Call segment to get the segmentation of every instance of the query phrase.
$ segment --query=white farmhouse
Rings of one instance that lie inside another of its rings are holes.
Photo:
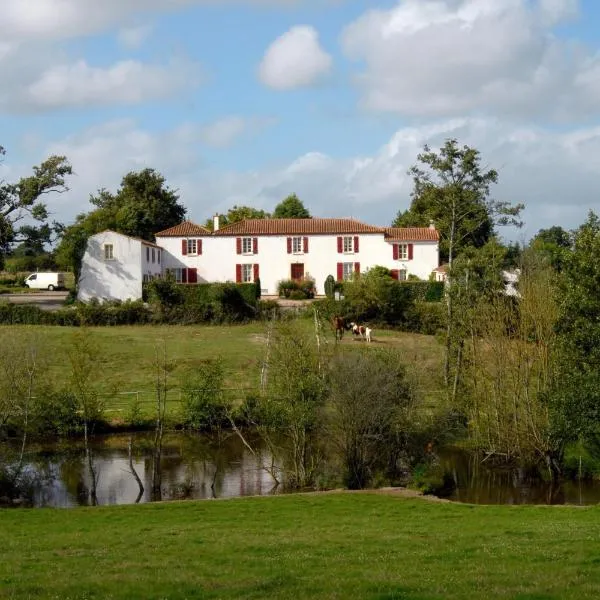
[[[309,278],[315,280],[316,294],[324,294],[324,282],[330,274],[339,281],[349,279],[357,272],[364,272],[377,265],[389,268],[396,279],[405,280],[410,274],[427,280],[439,265],[439,233],[432,224],[424,228],[384,228],[366,224],[353,219],[332,218],[284,219],[258,219],[246,220],[219,228],[219,216],[214,216],[214,232],[188,220],[156,234],[157,244],[107,231],[91,237],[83,260],[78,296],[80,300],[99,299],[141,299],[143,281],[171,272],[178,283],[191,284],[210,282],[253,282],[260,278],[262,294],[277,295],[279,282],[283,280]]]
[[[111,231],[104,231],[89,237],[84,256],[78,286],[78,300],[85,302],[95,298],[101,301],[110,300],[136,300],[142,297],[142,282],[162,275],[162,248],[150,242]]]
[[[310,278],[315,280],[317,294],[324,294],[324,281],[330,273],[338,280],[350,279],[355,272],[363,272],[377,264],[389,268],[397,279],[403,280],[412,274],[427,280],[439,263],[439,234],[433,225],[426,228],[383,228],[366,224],[353,219],[329,218],[285,219],[254,219],[242,221],[220,228],[218,215],[214,220],[214,232],[188,221],[156,234],[157,241],[165,250],[164,268],[172,272],[179,283],[210,282],[253,282],[260,277],[262,293],[266,295],[276,295],[280,280]]]

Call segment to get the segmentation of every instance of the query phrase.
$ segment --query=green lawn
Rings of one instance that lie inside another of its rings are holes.
[[[279,598],[468,599],[576,599],[600,597],[600,512],[598,508],[544,507],[490,507],[431,502],[374,493],[344,493],[176,503],[87,509],[57,510],[0,510],[0,598],[31,598],[90,599]]]
[[[179,389],[202,361],[220,356],[223,360],[227,375],[228,392],[233,399],[243,399],[248,389],[256,389],[259,383],[266,338],[266,326],[263,322],[245,325],[227,326],[142,326],[89,328],[98,349],[98,362],[99,388],[105,400],[108,419],[124,420],[134,399],[139,399],[142,414],[149,416],[154,412],[155,347],[166,345],[168,359],[175,363],[170,378],[170,412],[175,413],[179,404]],[[418,381],[422,380],[425,387],[431,386],[431,370],[440,365],[441,347],[433,337],[392,332],[375,331],[376,338],[371,347],[395,347],[400,349]],[[5,326],[1,329],[10,337],[17,336],[26,329],[35,332],[43,347],[41,354],[47,362],[50,379],[60,386],[68,383],[69,371],[67,352],[76,328],[49,326]],[[353,348],[365,343],[346,335],[342,343],[342,348]],[[301,320],[309,331],[312,327],[311,320]],[[335,343],[332,334],[327,330],[329,344]]]

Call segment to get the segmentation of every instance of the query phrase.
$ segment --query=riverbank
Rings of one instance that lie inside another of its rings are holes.
[[[576,599],[600,596],[599,508],[488,507],[426,501],[379,493],[345,493],[193,502],[72,510],[0,510],[0,598],[182,598],[410,598],[414,599],[511,598]]]

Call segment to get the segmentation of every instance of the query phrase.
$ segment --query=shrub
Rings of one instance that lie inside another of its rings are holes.
[[[69,435],[81,431],[82,423],[78,411],[79,405],[76,396],[72,393],[68,391],[50,391],[40,395],[36,400],[33,413],[33,427],[38,434]]]
[[[412,304],[406,313],[406,320],[401,324],[402,330],[430,335],[434,335],[445,327],[446,319],[446,307],[442,303],[418,301]]]
[[[283,297],[297,300],[314,298],[315,292],[315,281],[310,278],[306,278],[298,280],[289,279],[280,281],[278,285],[278,293],[280,297]]]
[[[223,391],[224,377],[223,363],[221,359],[205,361],[186,383],[183,387],[183,401],[184,423],[189,427],[196,429],[213,429],[221,427],[227,423],[230,407],[225,400]]]
[[[263,319],[279,318],[281,314],[281,308],[279,304],[276,300],[260,300],[257,307],[258,313],[258,318]]]
[[[324,289],[326,297],[330,299],[334,298],[336,286],[336,282],[334,276],[330,274],[327,277],[324,284]]]

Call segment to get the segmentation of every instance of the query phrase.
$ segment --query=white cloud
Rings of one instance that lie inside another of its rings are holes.
[[[200,128],[200,140],[206,145],[218,148],[227,148],[234,144],[240,137],[250,134],[254,134],[273,123],[274,119],[262,118],[251,118],[234,115],[230,115]]]
[[[288,90],[296,88],[311,86],[321,79],[331,70],[332,58],[321,48],[317,31],[311,26],[295,26],[276,39],[268,48],[259,66],[259,78],[266,86],[279,90]]]
[[[131,26],[120,29],[117,35],[117,39],[122,46],[129,49],[136,49],[141,47],[151,34],[153,30],[153,26],[149,24],[141,24],[139,25]]]
[[[82,59],[74,63],[52,66],[24,90],[21,99],[21,108],[38,109],[46,109],[70,107],[85,107],[110,104],[132,104],[154,99],[167,97],[193,81],[199,82],[197,76],[188,65],[177,63],[167,66],[146,64],[131,60],[120,61],[107,68],[93,67]]]
[[[494,198],[525,203],[527,228],[524,232],[511,233],[513,237],[530,236],[540,228],[557,224],[572,228],[583,222],[590,208],[600,212],[600,202],[597,196],[597,174],[600,169],[600,127],[583,129],[568,133],[532,127],[514,127],[503,121],[486,119],[455,119],[420,127],[409,127],[398,130],[375,155],[335,158],[315,151],[299,157],[290,164],[265,167],[255,171],[217,170],[203,162],[198,146],[202,139],[202,130],[193,124],[187,124],[170,131],[154,134],[140,128],[132,120],[118,121],[93,128],[46,146],[43,155],[30,159],[32,164],[50,153],[66,154],[72,162],[77,175],[72,182],[72,192],[49,199],[58,219],[70,220],[80,210],[90,210],[86,198],[99,187],[115,188],[128,170],[152,167],[163,173],[172,187],[179,189],[183,203],[188,206],[191,218],[200,221],[218,210],[223,211],[234,204],[248,204],[269,210],[290,192],[296,192],[315,215],[322,216],[352,216],[374,224],[389,224],[399,209],[408,208],[412,183],[407,171],[426,142],[437,148],[449,137],[454,137],[481,150],[484,163],[498,169],[501,183],[494,189]]]
[[[390,10],[370,10],[348,26],[342,33],[342,46],[348,56],[364,63],[364,70],[355,78],[363,93],[364,105],[371,109],[420,116],[438,116],[460,115],[475,110],[493,114],[525,115],[539,117],[550,115],[564,119],[575,119],[598,111],[600,88],[596,74],[600,66],[600,58],[581,47],[553,35],[552,27],[574,16],[577,8],[576,0],[401,0]]]
[[[111,27],[124,23],[134,15],[162,11],[174,11],[194,5],[244,5],[282,7],[296,6],[303,3],[316,4],[322,0],[2,0],[2,17],[0,21],[0,39],[25,39],[30,38],[52,40],[80,37],[106,30]]]

